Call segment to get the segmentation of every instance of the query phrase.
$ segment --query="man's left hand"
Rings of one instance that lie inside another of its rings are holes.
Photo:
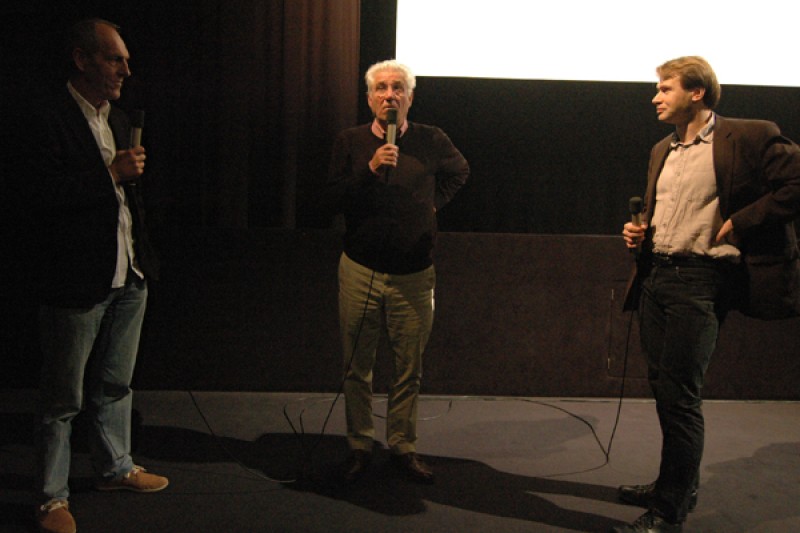
[[[726,220],[716,236],[715,241],[717,243],[721,243],[727,236],[730,243],[735,244],[738,240],[733,233],[734,229],[732,221],[730,219]]]

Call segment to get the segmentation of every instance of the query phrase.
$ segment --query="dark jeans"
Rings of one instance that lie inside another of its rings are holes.
[[[662,451],[659,475],[656,482],[654,510],[670,521],[682,522],[686,517],[690,492],[697,486],[704,443],[704,423],[701,393],[705,374],[718,337],[719,327],[726,313],[725,296],[729,274],[724,262],[696,259],[672,264],[656,264],[644,282],[641,302],[640,333],[648,365],[648,378],[653,392],[662,433]]]

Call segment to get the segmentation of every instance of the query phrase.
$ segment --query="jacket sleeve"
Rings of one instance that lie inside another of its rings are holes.
[[[800,215],[800,148],[792,141],[781,135],[779,128],[774,123],[759,121],[756,128],[752,128],[751,138],[737,144],[742,151],[738,159],[741,163],[739,168],[735,168],[732,182],[734,188],[733,193],[737,198],[731,206],[733,211],[730,217],[733,223],[735,231],[744,236],[761,226],[786,224]]]

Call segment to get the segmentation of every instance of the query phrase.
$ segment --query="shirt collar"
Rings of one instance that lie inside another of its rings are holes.
[[[95,107],[84,98],[75,88],[69,80],[67,83],[67,87],[70,93],[77,103],[85,116],[90,120],[100,117],[107,119],[110,111],[110,104],[106,99],[99,109]]]
[[[716,121],[716,114],[712,111],[706,125],[691,142],[683,143],[686,144],[711,143],[713,138],[713,132]],[[673,149],[681,144],[681,143],[676,132],[673,132],[672,139],[670,146]]]
[[[371,128],[372,133],[377,137],[381,139],[385,139],[386,132],[384,128],[382,128],[379,122],[376,117],[373,121]],[[403,124],[398,128],[398,137],[402,137],[408,129],[408,120],[405,120]]]

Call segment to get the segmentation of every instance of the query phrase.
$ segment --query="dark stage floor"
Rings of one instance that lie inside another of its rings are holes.
[[[400,479],[385,463],[387,450],[380,450],[374,470],[356,486],[344,489],[332,480],[333,467],[345,456],[343,401],[326,394],[245,393],[137,391],[135,405],[144,422],[136,437],[136,462],[171,479],[170,487],[158,494],[100,493],[92,490],[87,454],[77,441],[73,469],[71,506],[81,533],[170,532],[500,532],[604,531],[618,523],[635,519],[642,510],[615,502],[617,484],[650,482],[656,475],[660,438],[652,401],[625,400],[607,462],[606,455],[617,412],[617,400],[456,397],[425,397],[420,407],[420,452],[437,473],[434,486],[417,486]],[[707,438],[698,508],[690,515],[685,532],[800,532],[800,402],[733,402],[705,403]],[[28,390],[0,390],[0,531],[32,531],[33,416],[36,394]],[[377,397],[377,430],[382,434],[385,397]]]

